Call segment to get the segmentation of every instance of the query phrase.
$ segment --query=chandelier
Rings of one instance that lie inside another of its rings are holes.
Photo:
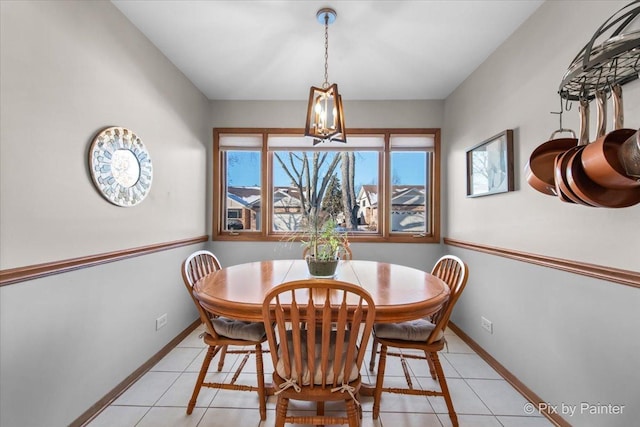
[[[328,8],[322,8],[317,12],[316,17],[319,23],[324,24],[325,30],[324,82],[321,88],[312,86],[310,90],[305,129],[305,136],[309,136],[314,138],[313,145],[328,141],[334,141],[346,143],[346,134],[344,126],[344,116],[341,96],[339,95],[337,84],[329,84],[328,77],[328,26],[336,21],[337,15],[334,9]]]

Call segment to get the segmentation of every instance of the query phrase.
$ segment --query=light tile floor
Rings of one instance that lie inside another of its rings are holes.
[[[257,395],[253,393],[202,388],[192,415],[186,415],[186,410],[206,349],[199,335],[204,330],[200,327],[194,331],[148,372],[89,423],[89,427],[210,427],[245,426],[266,427],[273,426],[275,419],[275,397],[270,397],[267,403],[267,420],[260,422]],[[525,412],[526,399],[521,395],[457,336],[447,329],[448,350],[439,353],[461,427],[541,427],[554,425],[538,414],[530,415]],[[382,397],[380,418],[372,420],[373,398],[361,397],[363,412],[363,427],[404,427],[451,426],[444,400],[440,398],[391,394],[385,393]],[[427,364],[422,361],[408,359],[414,386],[433,387],[436,383],[430,376]],[[404,385],[404,378],[398,358],[388,357],[384,383]],[[241,359],[240,355],[228,355],[222,373],[216,372],[218,356],[212,361],[208,378],[231,376]],[[256,384],[254,359],[247,362],[238,382]],[[290,411],[315,414],[315,407],[308,403],[290,401]],[[375,374],[368,371],[368,356],[363,364],[362,372],[364,381],[375,382]],[[270,356],[265,354],[264,365],[267,381],[273,369]],[[326,410],[342,410],[343,407],[327,404]]]

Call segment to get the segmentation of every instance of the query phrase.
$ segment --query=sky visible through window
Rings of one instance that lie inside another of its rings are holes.
[[[392,152],[392,180],[394,185],[424,185],[426,181],[425,152]],[[240,151],[234,151],[229,153],[235,158],[229,162],[227,178],[229,186],[260,186],[260,154],[256,152]],[[378,184],[378,168],[377,153],[371,152],[356,153],[355,182],[356,186],[371,184]],[[274,186],[287,186],[291,184],[290,179],[278,165],[274,171]],[[340,173],[338,168],[336,172]]]

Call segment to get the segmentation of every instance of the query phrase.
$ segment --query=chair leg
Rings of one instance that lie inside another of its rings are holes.
[[[264,376],[263,360],[262,345],[257,343],[255,352],[256,360],[257,379],[258,385],[259,408],[261,421],[266,419],[266,398]]]
[[[384,374],[386,366],[387,348],[388,347],[383,344],[381,347],[379,359],[378,364],[378,371],[377,375],[375,388],[374,392],[373,419],[377,419],[379,417],[381,396],[384,378]]]
[[[400,360],[403,371],[408,388],[408,389],[413,390],[414,388],[411,378],[411,373],[410,375],[408,364],[403,354],[401,352],[400,356]]]
[[[218,372],[222,371],[224,365],[226,353],[227,353],[227,345],[223,345],[222,348],[218,365],[217,370]]]
[[[353,399],[347,399],[346,402],[347,413],[348,423],[349,427],[360,427],[360,420],[356,406],[356,405]]]
[[[216,346],[209,346],[207,352],[203,361],[199,375],[196,382],[192,396],[187,408],[187,414],[191,414],[196,404],[197,398],[203,383],[211,361],[214,356],[216,352]]]
[[[429,366],[430,372],[432,379],[436,380],[437,378],[437,374],[432,360],[428,352],[425,351],[425,357],[427,361]]]
[[[369,367],[370,372],[373,372],[375,364],[375,357],[377,353],[378,343],[379,343],[377,339],[374,335],[374,337],[372,345],[372,352]]]
[[[289,399],[282,397],[278,396],[276,408],[276,414],[275,427],[284,427],[287,411]]]
[[[454,409],[452,401],[444,373],[437,353],[430,353],[430,358],[432,361],[437,374],[437,378],[447,406],[452,424],[453,427],[458,427],[458,422],[457,415]]]

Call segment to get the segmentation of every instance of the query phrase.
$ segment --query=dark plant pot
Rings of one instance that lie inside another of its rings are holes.
[[[323,278],[330,278],[335,276],[335,272],[339,261],[338,259],[332,260],[316,260],[311,256],[306,258],[307,263],[309,272],[312,277]]]

